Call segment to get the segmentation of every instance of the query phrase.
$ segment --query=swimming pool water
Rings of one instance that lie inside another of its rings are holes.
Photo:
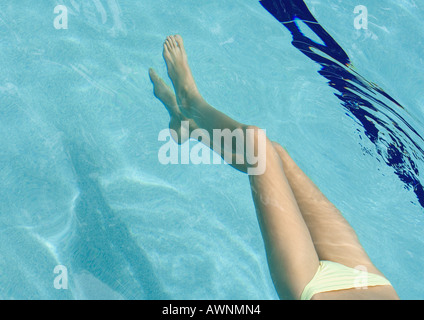
[[[184,38],[191,66],[200,91],[210,103],[237,120],[264,128],[269,136],[286,147],[297,162],[353,225],[373,261],[391,281],[402,299],[424,299],[423,209],[416,195],[383,160],[357,120],[346,111],[325,78],[318,73],[321,67],[293,46],[291,33],[255,0],[211,1],[158,1],[80,0],[34,2],[21,0],[0,3],[0,230],[0,299],[278,299],[270,278],[247,177],[226,165],[162,165],[158,160],[158,133],[169,125],[168,113],[154,96],[147,71],[152,66],[166,79],[166,72],[161,50],[164,38],[169,34],[181,34]],[[347,53],[358,74],[380,87],[403,106],[395,111],[423,137],[423,58],[424,8],[414,0],[397,1],[391,0],[367,1],[369,25],[367,30],[356,30],[354,26],[356,0],[305,0],[317,20]],[[68,30],[56,30],[54,9],[58,4],[68,7]],[[56,289],[54,268],[59,265],[66,266],[68,273],[68,289]],[[423,170],[422,154],[410,147],[418,172]],[[424,142],[414,138],[419,147],[424,148]],[[401,132],[393,124],[393,132]]]

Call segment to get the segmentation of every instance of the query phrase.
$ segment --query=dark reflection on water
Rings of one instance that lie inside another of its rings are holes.
[[[365,136],[375,145],[376,159],[385,163],[392,168],[394,172],[404,184],[405,188],[414,192],[421,206],[424,207],[424,189],[419,177],[418,165],[424,158],[424,153],[421,146],[423,138],[411,124],[405,119],[407,112],[403,106],[376,85],[366,80],[351,68],[349,57],[342,48],[325,30],[312,15],[303,0],[263,0],[260,4],[268,11],[290,31],[293,37],[292,45],[321,66],[319,74],[328,79],[328,84],[337,91],[335,95],[341,100],[341,105],[346,109],[346,115],[354,119],[363,128]],[[306,26],[322,40],[322,44],[316,42],[306,36],[301,30],[300,25]]]

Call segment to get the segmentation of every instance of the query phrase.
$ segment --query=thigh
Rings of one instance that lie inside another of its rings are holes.
[[[288,294],[292,298],[299,298],[306,284],[312,279],[318,269],[319,261],[309,232],[285,175],[281,161],[271,142],[266,137],[266,152],[262,154],[266,163],[265,174],[249,176],[253,198],[267,254],[268,263],[275,286],[281,298],[286,298]],[[260,130],[258,134],[264,134]]]
[[[273,144],[282,162],[288,180],[297,202],[302,215],[311,235],[315,247],[320,260],[327,260],[340,263],[349,267],[356,268],[366,268],[369,272],[381,274],[373,264],[361,244],[354,230],[342,214],[325,196],[319,189],[297,165],[280,144],[274,142]]]

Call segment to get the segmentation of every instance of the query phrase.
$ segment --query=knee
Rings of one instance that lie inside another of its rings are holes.
[[[267,155],[269,150],[272,146],[269,140],[266,135],[266,131],[258,127],[254,126],[245,126],[246,148],[246,162],[248,169],[248,174],[259,175],[263,174],[265,172],[266,162]]]
[[[271,142],[268,138],[265,130],[258,127],[249,125],[245,127],[246,147],[247,147],[254,151],[256,155],[262,150],[266,150],[267,146],[272,146]]]
[[[272,145],[278,154],[279,156],[282,160],[285,159],[288,154],[287,150],[282,146],[278,142],[272,141]]]
[[[275,149],[279,150],[284,149],[278,142],[272,141],[272,145]]]
[[[251,142],[252,143],[256,141],[264,141],[269,142],[267,137],[266,135],[266,131],[256,126],[249,125],[245,127],[246,136],[247,138],[247,142]]]
[[[287,152],[286,148],[282,146],[282,145],[275,141],[272,141],[272,145],[277,151],[282,152]]]

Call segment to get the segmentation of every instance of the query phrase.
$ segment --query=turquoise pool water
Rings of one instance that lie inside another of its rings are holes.
[[[161,50],[164,37],[179,32],[184,38],[192,69],[200,91],[210,103],[241,122],[255,124],[266,129],[269,136],[284,145],[299,164],[351,223],[375,264],[385,273],[403,299],[424,299],[423,248],[424,210],[417,195],[384,160],[357,120],[342,107],[335,91],[319,73],[320,66],[293,46],[291,33],[255,0],[211,1],[187,0],[128,1],[112,0],[18,1],[0,3],[0,255],[0,299],[278,299],[269,275],[247,177],[226,165],[162,165],[158,160],[158,133],[167,127],[169,119],[166,111],[153,95],[147,69],[152,66],[165,78],[166,72]],[[356,0],[305,1],[308,7],[317,20],[347,53],[358,74],[381,88],[401,105],[396,111],[407,123],[392,126],[393,132],[402,133],[401,128],[413,128],[418,135],[411,135],[416,145],[408,149],[414,160],[412,168],[418,180],[424,164],[418,147],[424,148],[423,137],[424,80],[423,69],[424,8],[414,0],[397,1],[391,0],[367,1],[369,20],[368,30],[354,28]],[[64,4],[68,10],[68,29],[56,29],[54,7]],[[68,288],[57,288],[55,268],[59,264],[67,269]]]

